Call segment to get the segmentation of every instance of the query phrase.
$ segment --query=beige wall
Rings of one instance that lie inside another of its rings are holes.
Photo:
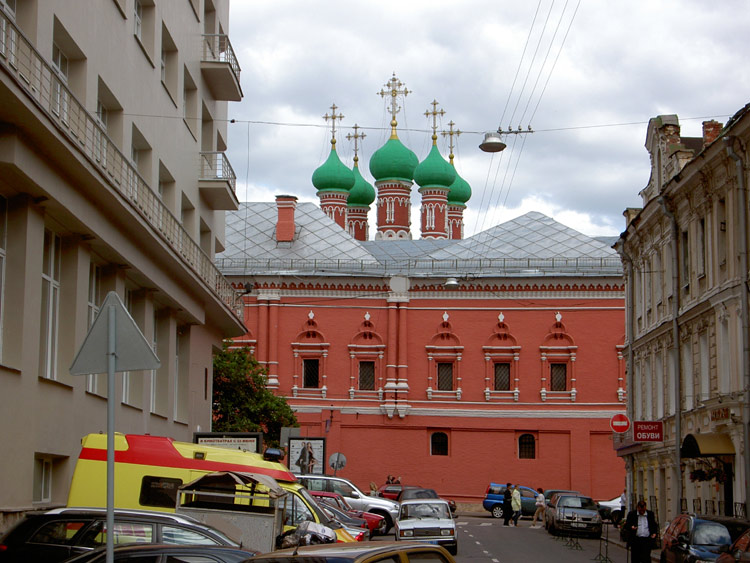
[[[166,435],[190,442],[193,432],[210,430],[212,357],[224,338],[245,333],[224,280],[213,267],[213,250],[224,241],[224,209],[205,199],[199,184],[201,151],[224,149],[218,139],[226,139],[227,101],[215,99],[201,71],[202,34],[228,30],[227,0],[163,0],[144,8],[141,42],[135,38],[134,0],[71,2],[67,0],[21,1],[14,15],[0,2],[0,100],[0,195],[7,204],[4,271],[0,305],[2,329],[0,364],[0,422],[3,428],[4,463],[0,465],[0,531],[23,511],[63,505],[83,434],[106,431],[106,376],[71,376],[68,370],[89,328],[90,264],[100,266],[99,293],[93,300],[98,306],[108,291],[116,291],[150,343],[154,343],[163,366],[156,372],[117,374],[116,429],[121,432]],[[59,305],[56,310],[55,369],[51,378],[42,369],[43,268],[45,229],[60,238]],[[34,502],[36,458],[51,462],[51,497],[43,502]],[[51,67],[54,43],[68,56],[68,77],[59,88],[59,75]],[[183,89],[187,75],[195,88],[189,96],[195,123],[184,120]],[[161,80],[162,37],[169,37],[167,86]],[[105,136],[95,126],[98,100],[108,108]],[[133,144],[138,150],[137,162],[131,161]],[[206,4],[216,7],[216,13],[206,13]],[[164,181],[164,193],[159,197],[159,180]]]

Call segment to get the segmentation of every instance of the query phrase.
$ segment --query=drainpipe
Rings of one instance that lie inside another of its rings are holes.
[[[679,233],[677,222],[675,216],[669,209],[664,197],[660,196],[658,200],[664,214],[670,221],[671,227],[672,281],[673,294],[672,321],[673,344],[672,351],[672,363],[675,376],[674,384],[675,416],[675,433],[674,474],[676,485],[676,493],[673,515],[681,514],[681,501],[683,490],[682,460],[680,451],[682,430],[681,418],[682,378],[680,366],[681,353],[680,334],[678,319],[679,314],[680,300],[678,247]]]
[[[744,169],[744,165],[742,159],[734,150],[735,137],[729,136],[724,138],[727,155],[734,160],[738,185],[738,213],[740,237],[738,242],[739,248],[740,270],[742,283],[741,298],[741,310],[743,353],[742,359],[743,389],[742,413],[744,450],[743,463],[745,506],[748,507],[748,471],[750,467],[750,351],[748,339],[749,330],[748,321],[748,271],[747,236],[748,224],[747,220]]]
[[[627,414],[631,421],[634,420],[634,407],[632,399],[634,398],[634,362],[633,343],[635,338],[634,317],[635,284],[633,275],[633,262],[631,257],[625,250],[624,238],[625,232],[618,242],[618,251],[625,261],[627,279],[629,279],[628,287],[629,291],[626,301],[626,342],[627,340],[626,367]],[[627,484],[626,488],[631,492],[628,498],[633,494],[634,490],[633,470],[634,466],[632,456],[630,462],[630,470],[627,474]]]

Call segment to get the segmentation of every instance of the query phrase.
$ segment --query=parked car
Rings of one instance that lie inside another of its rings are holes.
[[[716,561],[716,563],[750,562],[750,528],[741,534],[727,550],[727,551],[720,554]],[[719,551],[724,551],[721,547]]]
[[[371,535],[381,534],[385,534],[385,518],[381,515],[365,511],[354,509],[340,493],[334,493],[323,491],[309,491],[313,498],[318,499],[328,500],[335,503],[341,509],[353,515],[364,519],[367,523]]]
[[[626,515],[622,512],[620,495],[609,501],[598,501],[597,504],[599,508],[599,513],[603,520],[608,520],[617,525],[620,521]]]
[[[106,544],[106,510],[94,508],[63,508],[28,516],[6,532],[0,540],[0,561],[6,563],[36,560],[48,562],[62,561],[75,555],[92,550]],[[138,543],[224,545],[238,547],[238,543],[217,529],[184,516],[160,512],[117,509],[115,513],[114,535],[113,540],[115,544]]]
[[[597,504],[589,497],[576,494],[558,493],[553,495],[546,508],[545,526],[552,535],[556,535],[560,533],[573,534],[587,534],[597,538],[601,537],[602,531],[602,519],[598,511]]]
[[[403,501],[400,506],[399,516],[396,525],[396,540],[418,541],[438,544],[444,547],[453,555],[457,555],[457,544],[456,527],[447,502],[441,499],[414,499]]]
[[[294,549],[285,549],[255,556],[247,560],[247,563],[379,563],[383,562],[394,563],[408,563],[412,561],[421,561],[433,563],[456,563],[453,558],[442,546],[423,543],[400,541],[385,542],[341,543],[305,546]]]
[[[579,491],[572,490],[556,489],[548,489],[544,490],[543,494],[545,498],[545,502],[548,504],[552,497],[553,496],[558,493],[575,494],[579,494],[577,495],[583,494]]]
[[[352,515],[339,508],[333,504],[322,499],[316,499],[323,510],[326,511],[330,518],[345,527],[348,532],[358,541],[370,540],[370,532],[366,520]]]
[[[350,481],[340,477],[314,474],[302,475],[296,475],[299,482],[311,491],[326,491],[339,493],[346,499],[353,508],[381,515],[386,519],[386,532],[390,530],[398,516],[399,506],[397,502],[389,499],[371,496],[364,493]]]
[[[421,488],[421,485],[403,485],[399,483],[391,483],[382,485],[377,489],[377,496],[393,500],[397,499],[398,495],[403,489],[412,487],[417,488]]]
[[[727,551],[735,540],[750,528],[750,521],[723,516],[713,516],[684,513],[675,517],[667,527],[662,537],[662,547],[660,558],[661,563],[696,563],[700,561],[715,561],[722,551]]]
[[[400,502],[411,499],[428,498],[441,498],[434,489],[414,487],[406,487],[400,492],[396,500]],[[456,504],[454,500],[444,499],[448,504],[452,514],[456,512]]]
[[[505,484],[490,483],[486,491],[485,498],[483,501],[483,508],[491,513],[494,518],[501,518],[504,516],[503,511],[503,496],[506,488]],[[536,509],[535,505],[537,493],[532,487],[520,486],[521,498],[521,516],[533,516]]]
[[[131,544],[116,546],[113,551],[114,561],[129,561],[146,562],[167,561],[171,563],[187,562],[216,563],[240,563],[257,554],[257,552],[245,550],[237,547],[226,546],[190,545],[157,545]],[[65,561],[67,563],[102,563],[106,561],[106,546],[86,553],[81,554]]]

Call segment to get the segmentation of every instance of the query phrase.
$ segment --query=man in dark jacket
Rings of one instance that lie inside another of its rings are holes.
[[[651,563],[651,557],[650,552],[654,545],[659,533],[659,528],[652,511],[646,509],[646,502],[642,500],[637,503],[636,509],[629,512],[625,522],[625,529],[627,533],[628,543],[632,553],[631,560],[632,563]]]
[[[511,483],[507,483],[506,488],[503,494],[503,510],[504,526],[508,526],[513,512],[512,507],[512,502]]]

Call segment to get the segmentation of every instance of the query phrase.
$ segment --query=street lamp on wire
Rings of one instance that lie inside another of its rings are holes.
[[[528,129],[524,130],[519,125],[518,129],[512,129],[510,126],[507,130],[503,130],[500,126],[496,132],[487,132],[482,143],[478,146],[482,151],[491,153],[500,152],[505,149],[507,145],[502,140],[502,135],[533,133],[533,131],[534,132],[529,124]]]

